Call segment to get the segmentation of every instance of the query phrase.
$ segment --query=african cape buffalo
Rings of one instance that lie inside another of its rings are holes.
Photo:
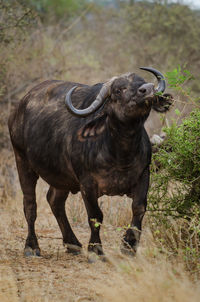
[[[149,183],[149,168],[151,160],[151,145],[144,127],[144,123],[152,108],[161,113],[167,111],[171,103],[171,96],[162,94],[165,89],[165,81],[163,75],[155,69],[146,67],[141,68],[154,74],[159,82],[157,88],[151,83],[146,83],[144,79],[133,73],[128,73],[111,79],[104,83],[99,83],[92,86],[76,83],[52,80],[43,82],[32,89],[24,96],[10,116],[9,121],[9,129],[16,160],[20,183],[23,193],[24,211],[28,226],[28,234],[25,245],[25,255],[41,255],[34,227],[37,209],[35,191],[37,181],[40,175],[50,186],[47,195],[48,202],[61,230],[64,244],[66,244],[68,251],[75,253],[81,251],[81,244],[73,232],[67,218],[65,210],[65,202],[70,191],[74,194],[80,191],[86,207],[91,233],[88,250],[103,256],[103,251],[99,234],[101,224],[103,220],[103,214],[98,204],[98,197],[105,195],[127,195],[133,199],[132,206],[133,215],[130,228],[128,228],[123,238],[123,250],[135,253],[141,233],[141,224],[146,208]]]

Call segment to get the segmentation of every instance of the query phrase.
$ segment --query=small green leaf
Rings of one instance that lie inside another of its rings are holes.
[[[176,115],[180,116],[181,114],[181,113],[177,107],[175,110]]]

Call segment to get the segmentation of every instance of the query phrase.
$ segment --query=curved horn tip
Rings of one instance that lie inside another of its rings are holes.
[[[142,70],[148,71],[152,73],[158,77],[161,77],[159,78],[164,79],[164,75],[159,71],[156,69],[152,67],[140,67],[141,71]]]
[[[155,75],[158,81],[158,85],[157,92],[162,92],[162,93],[164,92],[166,87],[165,78],[163,74],[161,72],[154,68],[150,67],[140,67],[140,69],[151,72],[152,73]]]

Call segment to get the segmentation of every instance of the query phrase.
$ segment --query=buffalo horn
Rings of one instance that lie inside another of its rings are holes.
[[[148,71],[154,74],[156,77],[158,81],[158,87],[156,88],[156,92],[163,93],[165,91],[166,85],[165,79],[163,74],[157,70],[153,68],[149,67],[140,67],[140,69]]]
[[[100,108],[103,104],[110,91],[110,87],[114,79],[116,79],[116,76],[109,81],[103,84],[103,85],[95,100],[93,102],[88,108],[82,109],[77,109],[72,105],[71,96],[73,92],[77,87],[77,86],[72,87],[68,92],[66,95],[65,100],[65,104],[66,104],[69,111],[73,114],[77,116],[85,117],[91,114]]]

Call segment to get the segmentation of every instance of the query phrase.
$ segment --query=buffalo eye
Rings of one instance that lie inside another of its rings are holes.
[[[121,90],[119,89],[118,89],[114,92],[119,95],[120,93],[121,95]]]

